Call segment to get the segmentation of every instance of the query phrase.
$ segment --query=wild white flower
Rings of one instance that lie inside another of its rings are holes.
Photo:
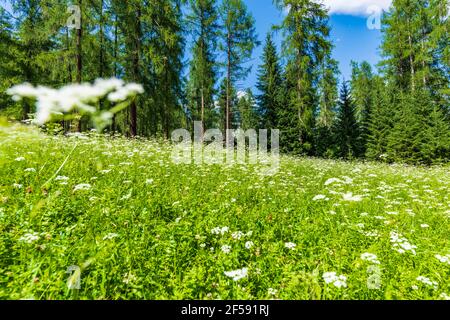
[[[23,171],[27,172],[36,172],[36,169],[34,168],[28,168]]]
[[[416,255],[416,252],[417,246],[410,244],[408,240],[401,235],[395,232],[391,232],[390,236],[391,240],[391,243],[393,243],[393,249],[401,254],[403,254],[409,251],[414,255]]]
[[[386,212],[387,215],[397,215],[400,213],[396,212]]]
[[[375,254],[369,253],[364,253],[361,255],[361,259],[365,261],[367,261],[374,264],[380,264],[380,262]]]
[[[23,157],[17,157],[15,160],[15,161],[20,162],[27,160]]]
[[[108,99],[112,102],[119,102],[124,101],[130,97],[138,94],[142,94],[144,91],[143,87],[141,85],[133,83],[130,83],[114,92],[113,92],[108,95]]]
[[[154,180],[152,179],[147,179],[146,182],[147,185],[153,184],[154,182]]]
[[[69,177],[63,176],[57,176],[55,179],[55,181],[68,181],[69,179]]]
[[[285,246],[287,249],[294,250],[296,248],[296,244],[291,242],[287,242],[286,244],[285,242]]]
[[[233,279],[233,281],[238,281],[248,276],[248,268],[243,268],[237,270],[225,272],[223,273],[228,277],[229,277]]]
[[[247,249],[251,249],[254,245],[255,244],[251,241],[247,241],[245,244],[245,248]]]
[[[360,214],[361,217],[365,217],[369,216],[369,213],[364,212]]]
[[[325,186],[332,185],[330,184],[337,183],[342,183],[343,181],[337,178],[331,178],[329,179],[325,182]]]
[[[427,224],[421,224],[421,228],[425,228],[423,229],[428,228],[431,227]]]
[[[29,243],[29,244],[36,241],[40,238],[38,233],[36,232],[32,232],[34,233],[27,233],[20,238],[19,241]]]
[[[110,240],[119,236],[119,235],[115,233],[111,233],[103,237],[104,242],[106,240]]]
[[[353,179],[347,176],[343,176],[342,178],[344,179],[344,183],[347,184],[351,184],[353,183]]]
[[[347,287],[347,282],[346,284],[347,278],[347,277],[343,275],[339,275],[339,277],[336,272],[327,272],[323,274],[323,278],[326,284],[332,284],[336,287],[338,288]]]
[[[438,287],[438,283],[429,279],[429,278],[422,276],[420,276],[416,278],[416,280],[421,282],[426,285],[434,288],[435,289],[439,288]]]
[[[111,169],[107,169],[105,170],[101,170],[100,173],[103,174],[107,174],[111,172]]]
[[[444,256],[440,255],[435,255],[436,259],[438,259],[441,263],[445,263],[450,265],[450,254]]]
[[[245,234],[243,232],[239,231],[235,232],[233,232],[231,236],[232,236],[232,238],[236,240],[240,240],[241,238],[245,236]]]
[[[79,191],[84,191],[89,190],[93,187],[89,184],[79,184],[74,187],[74,192]]]
[[[441,299],[446,300],[450,300],[450,295],[446,294],[447,293],[442,293],[440,296]]]
[[[204,243],[200,244],[200,248],[202,248],[202,249],[206,247],[206,245],[207,244]]]
[[[217,235],[223,235],[228,232],[229,232],[229,228],[227,227],[216,227],[211,230],[211,233]]]
[[[273,296],[277,295],[278,291],[278,290],[271,288],[269,288],[268,291],[268,295]]]
[[[313,201],[315,201],[324,200],[328,198],[324,195],[316,195],[313,199]]]
[[[227,245],[223,245],[221,248],[222,252],[226,254],[229,254],[231,251],[231,246]]]
[[[360,195],[352,195],[354,194],[350,192],[350,193],[343,194],[343,200],[346,201],[354,202],[358,202],[362,201],[362,196]]]
[[[18,101],[24,98],[32,99],[36,101],[36,105],[37,113],[34,121],[39,124],[43,124],[49,121],[53,114],[61,114],[71,112],[74,108],[86,113],[94,114],[97,110],[94,105],[108,94],[108,98],[116,96],[120,99],[109,99],[115,102],[124,101],[130,97],[143,93],[144,89],[141,85],[133,83],[125,85],[122,80],[116,79],[97,79],[94,84],[83,83],[81,84],[70,84],[58,89],[54,89],[41,86],[35,87],[27,83],[15,86],[6,91],[14,100]],[[99,116],[100,120],[110,120],[113,115],[108,112],[102,112]]]
[[[137,281],[138,278],[130,272],[131,273],[126,273],[124,276],[123,283],[128,284],[132,283],[133,282]]]
[[[17,189],[21,189],[24,187],[22,186],[24,185],[15,183],[14,182],[13,187]]]

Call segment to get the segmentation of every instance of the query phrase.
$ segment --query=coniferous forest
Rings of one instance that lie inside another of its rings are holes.
[[[330,39],[329,18],[325,7],[311,0],[293,0],[275,1],[279,9],[290,8],[281,25],[274,25],[273,32],[281,32],[284,39],[281,49],[277,48],[270,34],[256,35],[254,18],[242,0],[167,0],[143,1],[81,0],[72,2],[79,8],[81,16],[80,28],[71,28],[66,23],[73,12],[67,9],[69,1],[51,0],[20,0],[11,2],[11,12],[1,9],[0,14],[1,34],[0,103],[1,113],[17,120],[25,120],[32,111],[29,105],[13,102],[4,91],[15,84],[25,82],[56,87],[75,82],[91,82],[97,78],[115,77],[144,84],[145,94],[132,103],[131,107],[117,115],[109,129],[130,136],[158,136],[168,138],[172,129],[193,127],[193,121],[201,121],[205,128],[277,128],[281,130],[281,148],[285,153],[332,158],[381,160],[385,161],[429,164],[448,160],[450,155],[449,66],[450,62],[448,9],[446,0],[396,0],[389,12],[385,12],[382,18],[383,41],[381,46],[382,62],[374,67],[364,61],[353,61],[351,79],[341,79],[337,62],[332,58],[333,44]],[[261,66],[250,66],[258,69],[258,83],[255,93],[250,87],[245,97],[239,96],[235,84],[247,77],[255,46],[264,46]],[[89,122],[81,118],[78,123],[64,123],[65,130],[89,130]]]

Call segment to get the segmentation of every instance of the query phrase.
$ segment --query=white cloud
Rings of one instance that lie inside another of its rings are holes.
[[[345,14],[359,16],[368,16],[373,14],[377,12],[381,12],[383,10],[388,10],[392,3],[392,0],[317,0],[323,3],[329,10],[330,14]]]

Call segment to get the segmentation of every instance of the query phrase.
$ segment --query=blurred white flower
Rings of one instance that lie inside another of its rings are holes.
[[[408,240],[401,235],[395,232],[391,232],[390,236],[391,240],[391,242],[393,245],[393,249],[401,254],[403,254],[409,251],[414,255],[416,255],[416,252],[417,246],[410,244]]]
[[[324,195],[316,195],[313,199],[313,201],[325,200],[327,197]]]
[[[296,248],[296,244],[291,242],[287,242],[286,244],[285,242],[285,246],[287,249],[294,250]]]
[[[380,263],[376,255],[371,253],[363,253],[361,256],[361,258],[362,260],[370,262],[376,264],[380,264]]]
[[[74,192],[79,191],[84,191],[89,190],[93,187],[89,184],[79,184],[74,187]]]
[[[31,243],[40,239],[39,234],[35,232],[31,233],[27,233],[20,238],[19,241],[29,243]]]
[[[334,183],[342,183],[343,181],[337,178],[332,178],[328,179],[325,183],[325,186],[327,186]]]
[[[27,160],[23,157],[19,157],[15,159],[15,161],[20,162]]]
[[[426,285],[434,288],[435,289],[439,288],[438,287],[438,283],[429,279],[429,278],[422,276],[420,276],[416,278],[416,280],[421,282]]]
[[[347,282],[346,284],[347,278],[347,277],[343,275],[339,275],[339,277],[336,272],[327,272],[323,274],[323,278],[326,284],[332,284],[336,287],[338,288],[347,287]]]
[[[436,259],[438,259],[441,263],[445,263],[450,265],[450,254],[448,255],[443,256],[441,255],[435,255]]]
[[[34,168],[28,168],[23,171],[27,172],[36,172],[36,169]]]
[[[211,230],[211,233],[217,235],[223,235],[229,231],[229,228],[227,227],[216,227]]]
[[[224,272],[225,275],[233,279],[233,281],[238,281],[248,276],[248,268],[242,268],[244,269],[240,269],[232,271]]]
[[[228,245],[223,245],[221,248],[222,252],[226,254],[230,253],[231,251],[231,247]]]
[[[245,244],[245,248],[247,249],[251,249],[254,245],[255,244],[251,241],[247,241]]]
[[[115,233],[111,233],[103,237],[104,242],[106,240],[110,240],[119,236],[119,235]]]
[[[87,83],[77,84],[70,84],[58,89],[49,88],[41,86],[35,87],[27,83],[15,86],[7,90],[7,94],[11,95],[14,100],[18,101],[24,98],[32,99],[36,101],[36,111],[35,122],[41,125],[51,120],[52,115],[61,115],[64,113],[68,113],[76,109],[84,113],[93,114],[97,112],[96,104],[102,99],[107,96],[110,101],[115,102],[121,102],[138,94],[142,94],[144,90],[142,86],[138,84],[132,83],[125,85],[123,81],[119,79],[111,78],[113,79],[98,79],[92,84]],[[106,122],[112,119],[113,114],[107,111],[101,112],[96,120]]]
[[[277,295],[278,291],[278,290],[271,288],[269,288],[268,291],[268,295],[273,296]]]
[[[352,195],[354,194],[350,192],[350,193],[343,194],[343,200],[346,201],[354,202],[358,202],[362,201],[362,196],[360,195]]]

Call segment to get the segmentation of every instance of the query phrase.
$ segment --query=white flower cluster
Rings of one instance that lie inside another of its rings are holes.
[[[217,235],[224,235],[224,234],[229,232],[229,228],[227,227],[216,227],[211,230],[211,233]]]
[[[440,255],[437,255],[435,256],[440,262],[445,263],[450,265],[450,254],[444,256]]]
[[[438,283],[429,279],[429,278],[422,276],[420,276],[416,278],[416,280],[421,282],[426,285],[434,288],[435,289],[439,288],[438,287]]]
[[[74,187],[74,192],[79,191],[86,191],[91,189],[93,187],[89,184],[79,184]]]
[[[140,85],[135,83],[125,84],[123,80],[114,78],[110,79],[97,79],[94,84],[85,83],[81,84],[70,84],[59,89],[55,89],[42,86],[33,87],[33,85],[26,83],[15,86],[7,90],[7,94],[11,95],[16,102],[25,98],[35,100],[37,109],[35,121],[39,126],[51,120],[52,115],[68,113],[76,109],[82,113],[91,114],[96,112],[95,106],[101,99],[105,98],[114,103],[122,102],[129,98],[143,93],[145,89]],[[105,112],[100,116],[103,118],[112,118],[112,113]]]
[[[410,244],[408,240],[399,234],[395,232],[391,232],[390,236],[391,238],[391,243],[393,243],[393,249],[401,254],[403,254],[409,251],[414,255],[416,255],[416,252],[417,246]]]
[[[223,245],[221,248],[222,252],[226,254],[230,253],[231,251],[231,246],[227,245]]]
[[[291,242],[287,242],[286,244],[285,242],[285,246],[287,249],[294,250],[295,250],[296,246],[296,244]]]
[[[248,276],[248,268],[241,268],[243,269],[233,270],[235,271],[224,272],[225,275],[233,279],[233,281],[238,281]]]
[[[34,232],[32,233],[27,233],[20,238],[19,241],[29,243],[35,242],[36,241],[40,238],[38,233]]]
[[[249,233],[244,233],[241,231],[236,231],[238,232],[233,232],[231,235],[231,237],[235,240],[240,240],[245,237],[251,237],[253,233],[252,231],[247,232]]]
[[[330,284],[332,283],[335,287],[340,288],[344,287],[345,289],[347,286],[347,282],[346,284],[347,278],[347,277],[343,275],[339,275],[339,277],[336,272],[327,272],[323,274],[323,278],[326,284]]]
[[[355,202],[359,202],[363,199],[361,195],[352,195],[354,194],[350,192],[350,193],[343,194],[343,200],[346,201]]]
[[[380,262],[375,254],[369,253],[364,253],[361,255],[361,259],[365,261],[367,261],[374,264],[380,264]]]
[[[103,237],[103,241],[110,240],[119,236],[119,235],[115,233],[111,233]]]

